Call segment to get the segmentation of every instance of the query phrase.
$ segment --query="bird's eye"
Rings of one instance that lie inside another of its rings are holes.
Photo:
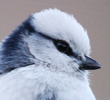
[[[62,40],[58,40],[54,41],[56,47],[59,51],[68,55],[73,55],[72,49],[70,47],[68,43]]]
[[[68,51],[69,47],[68,43],[64,41],[60,40],[56,41],[55,40],[55,44],[57,48],[60,52],[66,53]]]

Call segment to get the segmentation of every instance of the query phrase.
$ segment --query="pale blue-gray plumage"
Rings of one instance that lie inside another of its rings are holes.
[[[4,40],[0,46],[0,100],[96,100],[93,94],[89,85],[88,74],[88,70],[97,69],[101,67],[97,62],[89,57],[90,51],[91,50],[90,43],[87,33],[84,29],[76,20],[73,16],[61,11],[57,9],[48,9],[32,15],[25,21],[10,35]]]

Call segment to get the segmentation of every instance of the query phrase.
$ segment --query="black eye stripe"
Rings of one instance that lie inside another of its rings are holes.
[[[44,34],[40,32],[38,32],[38,34],[46,38],[47,39],[52,40],[53,41],[55,45],[58,50],[59,51],[68,55],[69,56],[73,56],[77,58],[77,54],[72,51],[72,49],[66,41],[62,40],[57,40],[51,37]]]

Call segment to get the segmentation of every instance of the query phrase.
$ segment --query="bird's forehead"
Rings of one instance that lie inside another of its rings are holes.
[[[82,51],[84,53],[89,52],[90,48],[90,45],[88,36],[85,30],[84,29],[77,21],[73,16],[61,11],[57,9],[48,9],[50,10],[45,10],[38,13],[33,14],[32,17],[33,17],[32,21],[32,25],[35,27],[36,31],[40,32],[46,35],[56,39],[63,40],[67,41],[70,45],[73,48],[77,48],[76,52],[77,51]]]

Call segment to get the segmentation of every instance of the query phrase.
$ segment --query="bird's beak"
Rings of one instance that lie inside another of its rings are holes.
[[[95,70],[101,68],[101,66],[98,62],[91,58],[86,56],[86,60],[84,61],[80,64],[80,68],[78,69],[83,70]]]

